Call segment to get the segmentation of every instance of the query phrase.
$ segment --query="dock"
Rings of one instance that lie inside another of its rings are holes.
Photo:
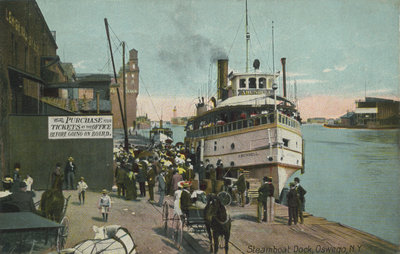
[[[231,206],[227,207],[232,219],[232,224],[229,248],[229,253],[368,253],[374,254],[399,253],[399,246],[362,231],[309,214],[305,214],[304,224],[287,226],[288,216],[287,207],[276,204],[275,219],[274,223],[257,223],[256,218],[256,204],[247,207]],[[71,247],[83,240],[95,237],[91,226],[120,225],[128,229],[137,245],[137,253],[209,253],[209,243],[206,233],[191,232],[184,228],[183,244],[178,250],[170,236],[166,235],[162,228],[162,208],[148,202],[148,197],[140,198],[136,201],[128,201],[117,197],[115,193],[111,193],[112,203],[111,214],[107,223],[102,221],[97,205],[97,201],[101,194],[95,192],[87,191],[85,205],[79,205],[77,191],[64,191],[65,196],[72,195],[67,211],[67,215],[70,220],[70,232],[67,240],[66,247]],[[167,196],[165,200],[172,201],[172,197]],[[218,253],[224,253],[222,248]],[[159,196],[155,194],[155,201]]]

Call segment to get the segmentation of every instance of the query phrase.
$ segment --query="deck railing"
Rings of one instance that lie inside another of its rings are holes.
[[[251,127],[262,125],[272,124],[277,122],[288,127],[300,130],[300,124],[297,120],[285,115],[281,113],[276,114],[272,113],[268,113],[270,114],[265,114],[245,119],[214,126],[199,128],[201,129],[187,131],[187,137],[192,138],[208,136],[224,133],[236,131],[242,129],[253,128]]]

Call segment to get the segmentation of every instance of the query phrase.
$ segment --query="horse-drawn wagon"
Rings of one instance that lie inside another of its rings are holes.
[[[52,189],[46,190],[41,196],[40,201],[32,204],[32,208],[29,212],[24,209],[21,200],[17,200],[18,196],[9,195],[9,197],[2,199],[0,213],[0,253],[42,253],[57,249],[57,251],[61,250],[65,244],[69,230],[69,220],[66,214],[69,198],[64,198],[61,187],[61,177],[54,182]],[[40,210],[32,213],[34,204],[36,208],[40,206]]]
[[[223,236],[225,240],[225,249],[227,254],[231,223],[231,219],[225,207],[218,198],[216,195],[207,195],[207,203],[204,208],[193,206],[190,207],[187,215],[176,213],[169,201],[164,202],[162,209],[162,226],[166,235],[172,237],[177,247],[180,248],[182,244],[184,229],[193,233],[204,233],[206,232],[210,241],[210,251],[212,252],[214,246],[215,254],[218,248],[218,240],[219,236]]]
[[[11,205],[7,206],[10,210],[7,212],[2,212],[0,215],[0,253],[41,253],[48,252],[55,249],[59,252],[63,247],[67,239],[69,228],[69,221],[65,213],[68,201],[69,198],[64,200],[63,213],[60,221],[54,221],[40,215],[40,213],[26,212],[19,212],[17,207],[10,209]]]
[[[217,194],[218,198],[219,198],[223,205],[227,206],[232,204],[235,203],[238,205],[242,206],[246,206],[250,205],[252,201],[252,197],[249,194],[249,190],[248,186],[246,186],[246,190],[244,193],[244,204],[240,204],[242,203],[236,184],[235,183],[239,180],[236,178],[228,177],[224,177],[224,183],[222,191]]]

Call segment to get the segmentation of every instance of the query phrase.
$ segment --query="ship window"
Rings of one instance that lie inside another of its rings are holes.
[[[261,123],[264,124],[268,123],[267,122],[267,117],[262,117],[261,119]]]
[[[237,123],[238,127],[236,128],[241,129],[242,127],[242,121],[241,121]]]
[[[249,78],[249,88],[256,88],[256,78]]]
[[[264,78],[260,78],[259,81],[259,88],[261,89],[262,88],[266,88],[266,79]]]
[[[269,117],[269,123],[274,123],[274,114],[270,114]]]
[[[243,122],[243,128],[247,128],[247,121],[245,119]]]
[[[279,115],[279,123],[282,123],[282,117],[283,116]]]
[[[237,122],[234,122],[233,125],[233,130],[236,130],[237,128]]]
[[[286,147],[290,146],[289,145],[289,140],[284,138],[283,139],[283,145]]]
[[[240,79],[239,84],[239,88],[246,88],[246,79]]]
[[[252,119],[248,121],[249,128],[250,127],[254,126],[254,120]]]

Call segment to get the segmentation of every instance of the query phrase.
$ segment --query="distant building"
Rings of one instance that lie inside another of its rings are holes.
[[[335,119],[331,118],[327,120],[326,123],[330,125],[333,124],[335,124]]]
[[[340,117],[340,124],[344,126],[351,126],[355,125],[355,113],[353,112],[347,112],[346,114]]]
[[[348,112],[344,115],[340,117],[340,122],[333,124],[329,123],[324,126],[328,127],[353,128],[371,128],[376,129],[395,128],[399,128],[400,118],[399,112],[400,102],[398,101],[372,97],[367,97],[363,100],[356,101],[356,108],[354,112]]]
[[[356,101],[355,117],[356,115],[355,124],[358,126],[362,126],[374,128],[376,127],[395,126],[399,126],[399,108],[400,104],[399,101],[390,100],[386,99],[371,97],[366,97],[365,100]]]
[[[326,120],[325,118],[321,117],[316,117],[314,118],[309,118],[307,119],[307,123],[311,123],[324,124]]]
[[[177,110],[175,105],[173,111],[173,116],[171,118],[171,124],[173,125],[177,125],[186,126],[186,125],[188,121],[188,117],[178,117],[177,114]]]
[[[136,123],[137,99],[139,92],[139,78],[138,55],[138,51],[134,49],[129,51],[129,60],[125,67],[126,96],[127,104],[126,108],[127,112],[127,127],[135,127]],[[124,108],[122,68],[120,69],[117,85],[111,88],[112,114],[113,112],[113,127],[117,129],[123,129],[123,123],[121,118],[120,107],[118,100],[117,87],[119,88],[121,103],[122,108]]]

